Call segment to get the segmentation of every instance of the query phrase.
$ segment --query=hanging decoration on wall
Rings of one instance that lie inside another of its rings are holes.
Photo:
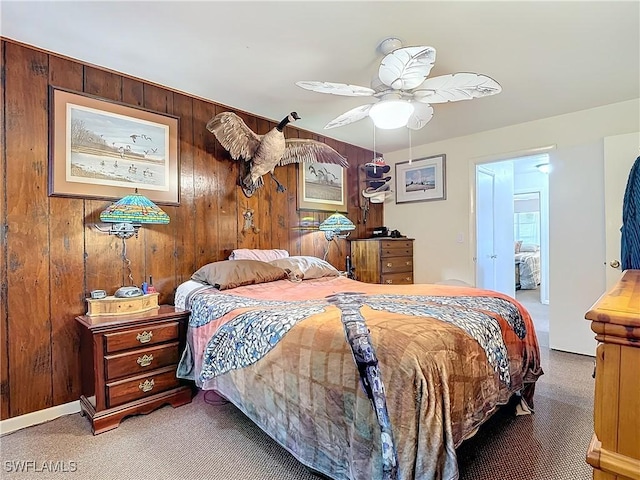
[[[243,223],[242,233],[244,234],[252,230],[254,234],[255,233],[259,233],[261,229],[257,227],[254,222],[254,209],[250,209],[248,201],[243,212],[244,224]]]
[[[285,139],[283,131],[288,124],[300,119],[296,112],[292,112],[266,134],[260,135],[252,131],[239,116],[232,112],[222,112],[211,119],[207,124],[206,128],[215,135],[219,142],[229,153],[234,160],[242,160],[243,167],[239,180],[239,184],[247,197],[251,197],[257,189],[261,188],[264,184],[262,176],[269,173],[276,184],[278,192],[283,192],[287,189],[275,178],[274,171],[276,167],[293,163],[308,162],[331,163],[340,165],[344,168],[348,167],[347,160],[335,150],[326,144],[310,139]]]

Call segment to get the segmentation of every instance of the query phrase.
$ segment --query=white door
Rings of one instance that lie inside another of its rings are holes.
[[[607,290],[611,289],[621,276],[620,262],[621,254],[621,235],[623,199],[630,171],[635,160],[640,155],[640,133],[633,133],[604,138],[604,174],[606,249],[606,280]]]
[[[478,166],[476,169],[476,286],[480,288],[495,290],[496,280],[494,242],[494,185],[495,181],[494,174],[491,170]]]
[[[515,295],[514,241],[513,172],[513,166],[511,161],[503,161],[476,166],[476,287],[494,290],[511,296]]]

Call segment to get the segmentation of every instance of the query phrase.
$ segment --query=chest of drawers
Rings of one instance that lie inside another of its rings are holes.
[[[191,402],[192,388],[176,378],[176,369],[184,343],[184,335],[189,312],[167,305],[162,305],[152,311],[132,315],[95,317],[84,315],[76,318],[81,328],[82,388],[83,393],[80,399],[81,411],[91,422],[93,434],[97,434],[117,427],[125,416],[137,414],[145,414],[167,403],[175,407]]]
[[[591,321],[591,327],[599,343],[596,354],[596,360],[594,402],[594,433],[588,449],[586,459],[593,468],[593,480],[619,480],[640,479],[640,378],[640,270],[626,270],[616,285],[599,299],[584,316]]]
[[[360,281],[368,283],[397,284],[413,284],[413,239],[401,238],[373,238],[371,239],[360,239],[351,241],[351,257],[355,272],[355,278]]]

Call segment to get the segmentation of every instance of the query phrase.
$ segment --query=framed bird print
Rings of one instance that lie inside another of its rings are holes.
[[[338,164],[311,162],[302,162],[298,164],[298,209],[347,212],[346,169]]]
[[[88,95],[52,87],[50,91],[50,122],[49,195],[56,196],[107,199],[119,199],[137,190],[155,203],[169,205],[179,205],[178,117],[134,107]]]

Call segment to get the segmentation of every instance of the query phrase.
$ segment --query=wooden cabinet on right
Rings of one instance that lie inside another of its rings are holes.
[[[385,238],[358,239],[350,242],[352,263],[355,270],[354,273],[356,280],[368,283],[395,284],[413,284],[413,239],[401,238]]]
[[[599,299],[585,315],[585,318],[592,321],[591,328],[595,333],[599,343],[596,354],[596,370],[594,408],[594,433],[587,454],[587,461],[594,469],[593,476],[594,480],[640,480],[640,270],[626,270],[621,278],[613,288]]]

